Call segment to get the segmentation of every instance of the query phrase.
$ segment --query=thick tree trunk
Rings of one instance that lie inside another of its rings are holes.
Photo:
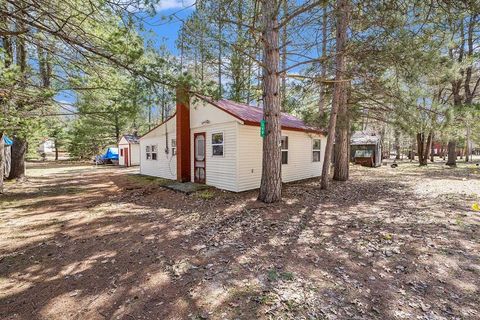
[[[419,165],[422,166],[426,166],[428,163],[428,161],[430,153],[432,140],[432,133],[429,133],[427,139],[425,139],[425,134],[423,133],[417,133],[417,149],[419,161]]]
[[[422,133],[417,133],[416,137],[417,139],[417,149],[419,165],[422,166],[427,164],[425,163],[424,162],[424,147],[425,141],[424,134]]]
[[[448,146],[447,147],[448,153],[446,165],[452,166],[456,166],[456,160],[457,156],[456,151],[456,141],[454,140],[452,140],[448,142]]]
[[[281,44],[282,46],[281,65],[282,70],[285,70],[287,67],[287,23],[282,29],[282,39]],[[286,72],[282,73],[281,90],[281,105],[282,111],[286,111],[286,105],[287,101],[286,97],[287,87],[287,83]],[[288,15],[288,0],[282,0],[283,13],[285,17]]]
[[[424,158],[424,162],[426,166],[429,158],[431,153],[431,149],[433,137],[433,133],[431,132],[430,132],[427,138],[427,140],[425,145]]]
[[[319,110],[319,127],[323,124],[324,119],[325,107],[325,96],[326,94],[325,85],[323,81],[325,79],[327,70],[326,66],[327,46],[327,6],[325,5],[323,9],[322,22],[322,58],[324,59],[321,63],[321,77],[319,91],[320,96],[319,99],[318,112]]]
[[[266,203],[276,202],[281,200],[281,189],[282,185],[281,176],[281,127],[280,123],[281,111],[279,89],[279,49],[278,26],[278,18],[276,12],[278,5],[277,1],[269,0],[263,0],[262,4],[263,32],[262,30],[263,50],[263,80],[264,118],[266,121],[266,135],[263,141],[262,179],[258,199]]]
[[[27,144],[26,140],[13,136],[13,143],[11,147],[11,170],[8,179],[14,179],[21,180],[25,178],[25,156],[27,148]]]
[[[346,90],[345,86],[342,86],[341,98],[338,109],[339,107],[337,118],[336,134],[335,145],[335,153],[334,174],[333,179],[339,181],[344,181],[348,180],[349,176],[349,160],[350,162],[349,153],[350,142],[349,131],[350,124],[349,117],[348,106],[345,89]]]
[[[394,134],[395,138],[395,148],[396,154],[395,158],[396,160],[400,160],[400,152],[401,154],[400,145],[400,133],[397,129]]]
[[[347,31],[349,15],[349,0],[337,0],[336,16],[336,51],[335,64],[336,70],[335,81],[332,104],[332,109],[329,122],[327,141],[322,171],[321,184],[321,189],[327,189],[329,181],[328,177],[330,166],[336,129],[337,115],[341,104],[346,102],[345,93],[346,95],[344,78],[345,68],[345,47],[347,36]],[[348,163],[348,153],[347,156],[347,165]],[[337,158],[334,162],[338,162]]]
[[[218,80],[218,97],[221,99],[223,95],[222,80],[222,55],[223,55],[222,51],[223,47],[222,40],[222,32],[223,26],[222,19],[219,19],[218,22],[218,72],[217,76]],[[221,16],[221,6],[219,3],[218,8],[218,12],[220,18]]]
[[[4,190],[4,183],[5,163],[5,159],[4,154],[5,156],[5,151],[4,134],[2,133],[0,133],[0,194],[3,194]]]

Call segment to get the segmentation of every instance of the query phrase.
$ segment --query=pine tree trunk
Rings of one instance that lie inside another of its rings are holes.
[[[27,148],[27,144],[26,139],[19,138],[18,135],[13,137],[13,144],[11,148],[11,170],[8,179],[23,179],[25,176],[25,156]],[[20,88],[25,89],[27,84],[26,74],[27,70],[27,51],[24,37],[16,37],[16,64],[19,68],[21,76],[19,82]],[[16,22],[16,30],[23,30],[24,26],[22,22]],[[16,109],[20,111],[24,109],[23,102],[17,102]]]
[[[401,154],[400,145],[400,133],[397,129],[394,134],[395,140],[395,147],[396,155],[395,159],[398,160],[400,160],[400,152]]]
[[[446,165],[452,166],[456,166],[456,156],[457,158],[456,149],[456,141],[454,140],[452,140],[448,142],[447,150],[448,150],[447,160]]]
[[[471,151],[470,134],[470,126],[467,126],[466,143],[466,149],[465,147],[466,153],[465,158],[465,162],[469,162],[471,159]]]
[[[221,99],[223,95],[222,80],[222,56],[223,52],[222,51],[223,47],[222,40],[222,30],[223,26],[222,19],[219,19],[218,24],[218,75],[217,73],[218,81],[218,97]],[[221,17],[221,7],[220,3],[218,7],[219,9],[219,17]]]
[[[417,149],[419,165],[422,166],[426,165],[426,163],[424,161],[424,154],[425,144],[424,133],[417,133],[416,137],[417,139]]]
[[[281,176],[281,127],[280,123],[281,111],[279,89],[279,48],[278,25],[278,18],[276,14],[276,9],[278,5],[277,1],[269,0],[262,0],[262,6],[263,30],[262,29],[263,53],[263,88],[264,110],[264,118],[266,121],[266,135],[263,141],[262,179],[258,199],[266,203],[276,202],[281,200],[281,189],[282,185]]]
[[[325,85],[323,81],[325,79],[327,70],[326,66],[327,50],[327,6],[325,5],[323,9],[322,22],[322,58],[324,59],[321,64],[321,77],[319,91],[320,96],[319,99],[318,112],[319,110],[319,126],[321,126],[323,121],[325,110],[325,96],[326,94]]]
[[[282,39],[281,44],[282,44],[281,67],[284,71],[287,67],[287,25],[285,25],[282,29]],[[285,110],[286,106],[286,95],[287,89],[286,91],[287,86],[286,77],[286,72],[285,72],[280,76],[282,76],[281,87],[281,107],[282,111],[287,111]],[[285,17],[288,15],[288,0],[280,0],[284,3],[282,3],[283,9],[283,13]]]
[[[433,136],[432,138],[432,142],[430,146],[430,162],[432,162],[433,164],[434,160],[434,156],[435,152],[433,143]]]
[[[14,179],[21,180],[25,178],[25,157],[27,146],[27,142],[23,139],[18,138],[14,136],[13,139],[13,143],[11,147],[11,170],[8,179]]]
[[[3,131],[0,135],[0,194],[3,194],[4,190],[4,182],[5,164],[5,156],[4,158],[5,153],[5,149],[4,136]]]
[[[426,165],[428,164],[428,160],[430,156],[432,140],[433,138],[433,134],[434,133],[430,132],[427,138],[427,140],[425,144],[424,157],[423,161],[425,166]]]
[[[345,44],[346,44],[349,13],[349,0],[337,0],[336,17],[337,22],[336,39],[336,48],[335,67],[336,69],[335,82],[332,103],[332,108],[329,123],[327,141],[322,171],[321,184],[321,189],[327,189],[329,182],[328,178],[336,129],[337,117],[341,103],[346,103],[345,93],[346,95],[344,78],[345,68]],[[347,156],[347,164],[348,166],[348,153]],[[337,158],[334,162],[338,162]]]
[[[334,174],[333,179],[339,181],[344,181],[348,180],[349,176],[349,149],[350,145],[349,140],[349,129],[350,125],[348,107],[347,101],[346,97],[345,86],[342,86],[340,96],[341,94],[341,101],[339,107],[337,118],[336,134],[335,145],[335,153]]]

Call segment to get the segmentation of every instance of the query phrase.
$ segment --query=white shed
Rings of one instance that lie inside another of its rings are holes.
[[[177,112],[164,122],[147,133],[140,138],[140,170],[141,174],[173,179],[184,182],[189,181],[210,185],[218,188],[238,192],[260,187],[262,164],[262,138],[260,134],[260,122],[263,117],[263,109],[223,99],[218,101],[202,96],[196,95],[188,103],[177,103]],[[326,143],[326,137],[322,131],[305,125],[303,121],[291,115],[283,113],[281,118],[282,132],[282,181],[287,182],[321,176],[324,150]]]
[[[131,166],[136,166],[140,164],[140,150],[139,137],[134,134],[127,134],[123,135],[118,144],[119,154],[119,165],[128,167]]]
[[[55,142],[53,139],[47,138],[48,139],[44,139],[38,146],[38,150],[37,148],[38,153],[46,153],[44,154],[53,153],[55,150]]]

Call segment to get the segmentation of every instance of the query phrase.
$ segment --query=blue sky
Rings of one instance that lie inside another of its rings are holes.
[[[183,20],[187,18],[195,9],[193,5],[195,1],[193,0],[160,0],[159,4],[156,7],[156,14],[151,17],[146,17],[144,26],[146,31],[140,33],[144,36],[146,41],[151,40],[157,48],[163,45],[174,55],[180,55],[175,43]],[[56,95],[55,100],[60,103],[73,104],[76,100],[75,94],[70,91],[63,91]],[[65,106],[70,109],[71,107]]]
[[[195,8],[194,4],[195,0],[160,0],[159,4],[155,7],[157,12],[155,16],[146,18],[145,28],[151,33],[143,33],[147,41],[148,40],[153,40],[156,45],[165,45],[170,52],[175,55],[179,55],[175,42],[177,38],[179,30],[182,24],[182,20],[184,20],[192,13]]]

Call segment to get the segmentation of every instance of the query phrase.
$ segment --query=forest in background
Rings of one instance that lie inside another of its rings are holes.
[[[240,0],[196,1],[190,16],[184,20],[177,38],[178,55],[171,54],[165,46],[147,40],[143,35],[148,29],[147,17],[154,15],[161,0],[92,0],[87,3],[77,0],[44,0],[0,0],[0,81],[1,131],[14,139],[13,155],[15,164],[9,178],[21,178],[25,172],[24,159],[34,154],[37,144],[46,137],[52,137],[58,146],[70,152],[73,157],[88,158],[117,142],[121,134],[136,132],[142,134],[174,112],[174,93],[176,86],[186,84],[195,92],[264,107],[269,133],[264,142],[264,170],[260,198],[267,202],[277,201],[281,195],[279,149],[280,131],[278,116],[280,110],[297,115],[309,123],[329,130],[326,159],[335,151],[334,180],[348,180],[349,136],[355,130],[371,130],[382,134],[385,147],[405,153],[414,148],[419,165],[427,165],[432,141],[441,142],[448,149],[447,164],[455,165],[458,150],[467,156],[471,145],[480,143],[480,108],[479,104],[480,78],[480,3],[474,0],[451,1],[441,0],[425,1],[415,0],[393,1],[314,0],[296,1],[289,0],[261,1]],[[70,104],[58,100],[59,94],[75,95],[75,101]],[[177,19],[173,13],[163,19]],[[324,173],[331,165],[325,160]],[[337,142],[333,150],[333,136]]]

